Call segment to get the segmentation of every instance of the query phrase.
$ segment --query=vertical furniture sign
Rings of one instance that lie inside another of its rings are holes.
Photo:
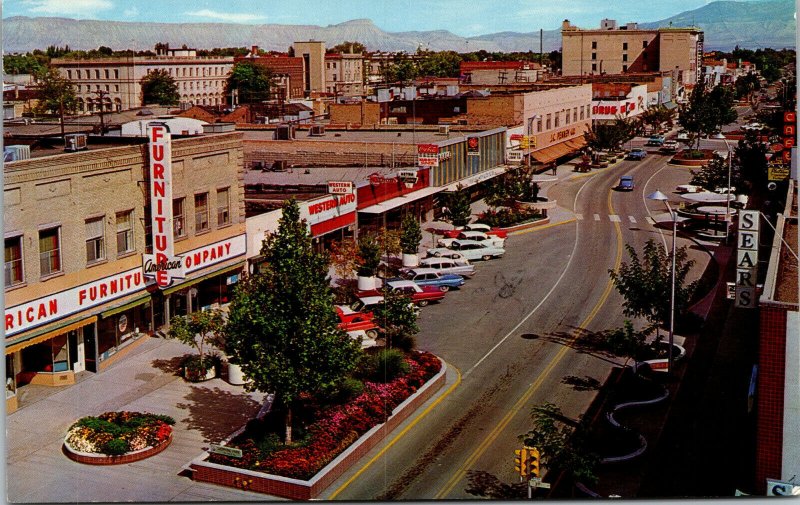
[[[152,244],[153,254],[143,254],[143,267],[145,276],[155,278],[157,285],[162,289],[168,287],[172,282],[172,278],[185,278],[182,259],[174,256],[171,153],[171,135],[165,123],[149,123],[147,129],[149,144],[150,210],[151,214]]]
[[[742,210],[739,215],[737,247],[736,282],[735,290],[736,290],[735,306],[742,308],[754,308],[756,304],[756,286],[758,259],[759,229],[759,211],[752,210],[748,211]]]

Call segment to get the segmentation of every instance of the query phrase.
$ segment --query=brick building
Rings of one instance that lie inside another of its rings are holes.
[[[756,402],[756,453],[755,486],[758,493],[764,494],[768,479],[787,482],[795,479],[800,473],[800,317],[798,313],[798,196],[797,181],[790,180],[786,209],[779,216],[763,290],[759,302],[760,324]]]
[[[525,61],[461,61],[460,66],[461,81],[466,84],[493,85],[498,85],[514,83],[528,83],[540,80],[542,73],[541,64]]]
[[[364,56],[360,53],[355,54],[341,53],[329,53],[325,55],[326,75],[326,80],[325,84],[327,93],[331,93],[336,97],[350,97],[354,96],[359,97],[363,95],[365,91],[364,80]]]
[[[684,85],[691,85],[701,81],[704,32],[695,27],[681,28],[640,29],[636,23],[629,23],[618,27],[616,21],[604,19],[599,29],[582,29],[570,24],[569,20],[565,20],[562,25],[562,76],[578,76],[594,74],[622,74],[633,72],[675,71],[677,81]]]
[[[150,161],[146,139],[121,140],[79,152],[40,156],[34,149],[33,158],[4,164],[5,293],[5,342],[8,409],[17,407],[17,389],[29,384],[61,385],[74,383],[76,372],[99,372],[165,325],[171,317],[227,301],[230,288],[244,264],[245,238],[241,133],[229,133],[172,140],[172,218],[162,217],[174,242],[174,253],[181,261],[185,276],[176,276],[170,285],[159,287],[146,275],[147,255],[152,253],[153,234],[149,184]]]
[[[259,55],[258,46],[252,46],[251,51],[247,56],[235,58],[235,61],[251,61],[263,66],[271,70],[275,76],[281,80],[280,88],[283,96],[280,98],[293,99],[300,99],[304,97],[304,59],[301,57],[285,55]]]

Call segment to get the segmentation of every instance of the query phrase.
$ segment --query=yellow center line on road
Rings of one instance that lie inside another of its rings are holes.
[[[420,421],[441,402],[445,398],[452,393],[453,390],[460,385],[462,377],[460,369],[453,367],[457,374],[456,381],[441,395],[421,413],[407,426],[401,431],[385,446],[352,476],[330,495],[326,500],[333,500],[345,489],[353,482],[374,463],[380,458],[413,427]]]
[[[506,427],[514,416],[520,411],[570,349],[570,344],[578,338],[580,329],[587,327],[595,317],[606,301],[613,287],[613,282],[609,279],[603,292],[598,301],[589,314],[574,333],[570,342],[564,345],[554,358],[501,420],[445,484],[443,488],[435,495],[434,499],[444,499],[464,477],[468,471],[485,451],[492,445],[494,441]],[[614,270],[618,269],[621,262],[623,244],[620,224],[615,221],[614,226],[616,231],[617,247]],[[610,214],[615,214],[611,199],[612,193],[609,189],[607,201]]]

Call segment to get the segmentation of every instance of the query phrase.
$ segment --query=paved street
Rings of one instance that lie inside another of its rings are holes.
[[[607,270],[628,259],[621,246],[627,242],[639,247],[650,237],[670,245],[671,233],[652,227],[652,217],[663,212],[660,202],[651,202],[642,197],[659,188],[676,203],[679,198],[670,191],[677,185],[689,181],[689,170],[665,165],[668,158],[654,154],[639,162],[625,161],[590,174],[573,174],[571,165],[559,167],[559,183],[545,189],[548,197],[557,199],[560,208],[553,214],[554,224],[542,229],[517,233],[509,238],[503,259],[477,263],[477,273],[462,289],[449,293],[446,300],[422,310],[418,347],[440,354],[461,372],[461,383],[438,407],[396,443],[376,449],[371,457],[381,454],[351,483],[345,475],[323,497],[347,500],[364,499],[455,499],[472,497],[465,492],[467,471],[486,470],[506,482],[514,481],[513,454],[518,435],[530,429],[528,413],[532,406],[548,401],[555,403],[570,417],[577,418],[593,400],[597,390],[578,390],[567,383],[573,378],[604,382],[611,368],[618,364],[612,359],[580,349],[573,340],[578,333],[616,327],[622,325],[621,300],[609,284]],[[679,237],[678,245],[691,245],[690,256],[699,262],[694,275],[700,275],[711,257],[699,246]],[[629,194],[612,191],[620,175],[635,175],[637,190]]]

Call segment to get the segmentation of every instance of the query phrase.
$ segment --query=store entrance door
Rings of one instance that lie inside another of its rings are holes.
[[[97,372],[97,354],[96,345],[95,324],[92,324],[82,328],[83,344],[84,349],[83,352],[83,356],[84,366],[87,371],[95,373]]]
[[[72,362],[72,368],[75,373],[81,372],[86,369],[85,349],[83,333],[80,329],[68,332],[68,337],[69,355]]]

